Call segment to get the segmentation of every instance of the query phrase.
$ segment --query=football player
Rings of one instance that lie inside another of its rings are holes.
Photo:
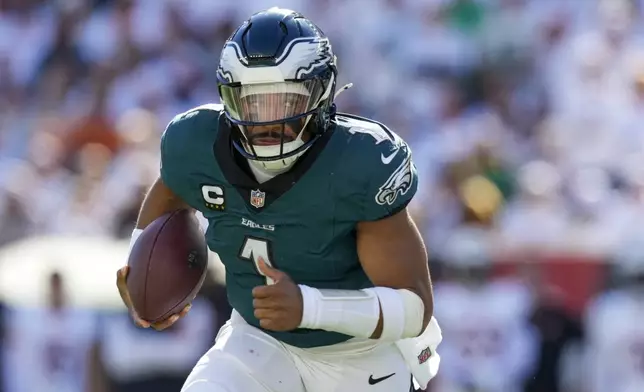
[[[422,388],[436,374],[439,358],[434,350],[442,337],[433,315],[433,299],[424,243],[406,208],[417,190],[417,176],[408,145],[383,124],[353,115],[336,113],[336,60],[329,40],[313,22],[292,10],[272,8],[254,15],[237,29],[224,45],[217,73],[221,105],[204,105],[174,117],[162,136],[160,176],[149,191],[141,209],[133,241],[149,223],[168,211],[187,207],[202,212],[209,224],[206,234],[208,245],[225,263],[228,298],[234,310],[230,321],[221,329],[214,347],[199,361],[183,387],[183,392],[250,392],[409,391],[412,376]],[[126,305],[131,308],[125,284],[127,266],[118,272],[118,285]],[[152,327],[163,330],[185,314],[189,308]],[[136,323],[147,328],[151,325],[133,314]]]
[[[536,338],[528,322],[533,305],[531,295],[525,285],[514,279],[494,278],[491,250],[487,245],[489,241],[484,230],[472,226],[456,229],[442,245],[442,258],[445,265],[447,278],[434,286],[436,297],[435,312],[446,332],[441,345],[442,359],[446,362],[434,385],[439,390],[451,391],[504,392],[522,392],[525,379],[533,369],[536,346]]]

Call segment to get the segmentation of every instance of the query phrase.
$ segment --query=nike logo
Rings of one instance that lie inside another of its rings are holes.
[[[389,164],[397,154],[399,151],[399,149],[396,149],[392,154],[386,157],[385,156],[384,154],[381,154],[381,159],[384,164]]]
[[[370,376],[368,381],[369,383],[369,385],[374,385],[383,381],[395,375],[395,373],[392,373],[392,374],[379,378],[373,378],[373,375]]]

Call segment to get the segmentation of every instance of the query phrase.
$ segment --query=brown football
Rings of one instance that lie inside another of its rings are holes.
[[[127,285],[135,311],[143,319],[150,322],[159,322],[178,312],[195,298],[203,283],[207,272],[208,256],[207,246],[204,235],[193,212],[186,210],[179,210],[161,216],[146,227],[134,244],[128,259],[129,271],[127,278]]]

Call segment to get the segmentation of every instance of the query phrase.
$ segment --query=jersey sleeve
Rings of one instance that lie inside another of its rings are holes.
[[[217,130],[213,127],[214,119],[218,117],[218,112],[207,106],[192,109],[175,117],[167,126],[161,138],[161,148],[160,176],[165,185],[184,201],[197,209],[200,194],[197,189],[198,187],[195,179],[199,172],[204,159],[211,154],[211,147]]]
[[[184,149],[185,144],[182,140],[183,136],[182,134],[185,130],[185,122],[182,114],[175,117],[167,126],[161,137],[160,154],[160,176],[165,185],[175,193],[180,196],[182,186],[181,181],[183,168],[181,164],[187,155]]]
[[[170,121],[162,135],[160,147],[160,176],[165,185],[176,195],[186,203],[198,210],[204,208],[202,189],[205,167],[212,165],[213,153],[213,145],[218,133],[218,119],[220,114],[219,107],[215,105],[203,105],[178,115]]]
[[[374,154],[368,154],[366,163],[369,175],[366,179],[366,187],[362,204],[361,221],[373,221],[388,217],[404,209],[411,201],[417,191],[418,183],[418,175],[412,159],[411,148],[403,141],[399,139],[393,142],[385,141],[378,145]]]

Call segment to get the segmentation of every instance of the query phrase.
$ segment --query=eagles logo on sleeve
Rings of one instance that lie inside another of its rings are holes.
[[[380,205],[393,205],[399,195],[405,195],[411,187],[414,178],[411,157],[409,153],[406,157],[390,176],[384,184],[380,186],[379,191],[375,197],[375,201]]]

